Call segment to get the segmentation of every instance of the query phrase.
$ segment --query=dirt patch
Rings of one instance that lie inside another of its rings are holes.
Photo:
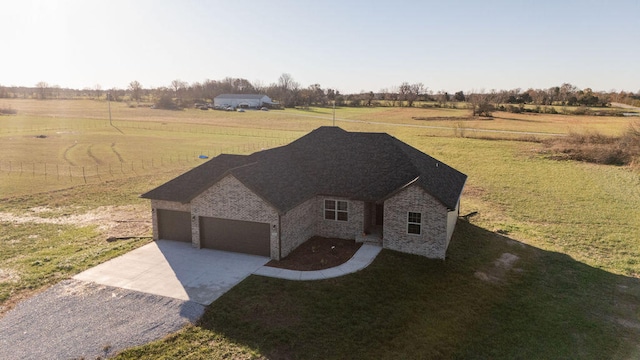
[[[351,240],[317,237],[313,237],[302,244],[285,258],[279,261],[273,260],[266,264],[268,266],[285,269],[306,271],[327,269],[344,263],[352,257],[362,244]]]
[[[514,264],[521,258],[516,255],[509,253],[503,253],[500,257],[493,262],[493,266],[488,266],[480,271],[476,271],[474,274],[475,277],[483,281],[494,283],[502,283],[504,279],[508,272],[512,271],[520,271],[520,269],[513,269]]]
[[[463,194],[464,196],[477,197],[485,196],[486,190],[480,187],[475,186],[471,185],[465,185],[464,189],[463,190]]]
[[[512,268],[514,263],[518,260],[519,260],[519,256],[509,253],[503,253],[500,258],[496,259],[494,263],[495,266],[498,267],[508,270]]]
[[[413,120],[432,121],[436,121],[440,120],[451,121],[470,120],[474,120],[477,118],[466,116],[467,117],[453,116],[430,116],[432,117],[426,116],[428,117],[422,116],[413,116],[412,118]]]
[[[94,209],[81,214],[71,214],[78,209],[55,209],[44,207],[37,207],[29,209],[29,212],[24,214],[16,214],[8,212],[0,212],[0,222],[7,222],[19,224],[31,223],[40,224],[53,224],[83,226],[95,226],[108,238],[136,237],[149,234],[151,227],[151,219],[147,206],[137,206],[130,205],[126,206],[105,206]],[[53,215],[51,214],[62,213],[63,215]]]
[[[4,269],[0,268],[0,283],[18,282],[20,278],[19,274],[15,271],[11,269]]]

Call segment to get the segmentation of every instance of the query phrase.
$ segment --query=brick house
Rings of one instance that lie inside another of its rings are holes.
[[[348,132],[336,127],[322,127],[285,146],[245,155],[220,155],[141,196],[151,200],[154,239],[165,239],[189,242],[196,248],[209,248],[267,256],[273,259],[281,259],[312,236],[333,237],[377,242],[385,248],[443,260],[458,217],[460,197],[467,177],[462,173],[387,134]]]

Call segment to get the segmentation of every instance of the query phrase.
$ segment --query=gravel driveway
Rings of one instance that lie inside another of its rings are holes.
[[[205,307],[192,301],[187,301],[75,280],[66,280],[39,294],[19,304],[15,308],[0,319],[0,359],[68,359],[81,358],[92,359],[110,356],[128,347],[141,345],[160,338],[178,330],[188,322],[192,323],[202,315]]]

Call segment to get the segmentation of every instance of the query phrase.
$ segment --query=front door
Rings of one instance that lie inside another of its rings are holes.
[[[375,209],[375,225],[380,226],[384,225],[383,224],[384,218],[384,204],[382,203],[378,203],[380,204],[376,204]]]

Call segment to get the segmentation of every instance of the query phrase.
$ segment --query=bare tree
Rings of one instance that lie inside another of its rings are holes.
[[[383,89],[379,92],[383,93],[383,97],[386,103],[386,106],[390,106],[395,107],[397,102],[400,98],[399,90],[398,87],[394,86],[389,89]]]
[[[37,83],[36,86],[38,89],[38,95],[40,99],[46,99],[47,97],[47,93],[49,88],[49,84],[47,82],[41,81]]]
[[[411,84],[410,89],[411,96],[413,99],[409,105],[409,106],[413,106],[413,101],[417,100],[421,95],[425,94],[427,89],[424,85],[423,83],[413,83],[415,84]]]
[[[292,107],[296,105],[300,94],[300,84],[295,81],[291,75],[287,73],[283,73],[278,79],[277,90],[277,95],[281,102],[285,107]]]
[[[560,86],[559,93],[560,99],[563,103],[563,105],[568,102],[571,97],[576,95],[575,94],[576,90],[577,92],[577,87],[569,83],[564,83]]]
[[[233,83],[234,93],[247,93],[245,94],[254,93],[255,89],[253,85],[247,80],[243,78],[236,78],[238,79],[234,79]]]
[[[171,81],[171,87],[174,91],[175,96],[178,97],[179,91],[180,91],[186,88],[188,84],[185,82],[179,79],[178,79]]]
[[[187,88],[188,87],[188,83],[178,79],[171,81],[171,87],[174,92],[174,95],[177,101],[178,106],[181,107],[185,106],[183,99],[183,94]]]
[[[294,81],[293,77],[289,74],[288,73],[284,73],[279,77],[278,81],[278,85],[284,90],[287,91],[292,90],[295,88],[299,88],[300,85]]]
[[[142,88],[141,84],[137,81],[132,81],[129,85],[129,90],[131,93],[131,98],[138,102],[139,102],[142,94]]]
[[[491,102],[492,98],[490,94],[486,94],[483,89],[479,92],[471,92],[467,97],[467,101],[469,102],[469,106],[472,111],[472,116],[478,116],[491,117],[493,112],[495,108]]]
[[[114,87],[109,90],[108,91],[107,95],[109,100],[113,101],[117,101],[117,102],[121,101],[123,96],[124,96],[125,92],[124,90],[120,89]]]
[[[408,107],[412,107],[414,102],[418,99],[419,96],[423,94],[425,88],[422,83],[409,84],[408,82],[404,82],[399,86],[400,100],[402,101],[406,101]]]
[[[102,88],[100,84],[96,84],[94,87],[94,92],[97,99],[99,99],[101,96],[102,92]]]
[[[255,91],[257,92],[255,93],[262,93],[265,91],[266,85],[260,80],[254,80],[252,83]]]

